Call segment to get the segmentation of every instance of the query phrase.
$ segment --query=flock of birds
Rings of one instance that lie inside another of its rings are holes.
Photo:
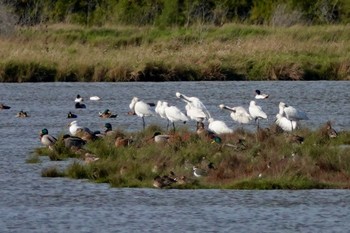
[[[154,111],[153,110],[151,105],[141,100],[137,97],[133,98],[129,106],[132,113],[142,118],[143,128],[145,128],[145,117],[156,115],[158,115],[167,121],[167,131],[170,124],[172,124],[173,130],[176,131],[175,122],[185,122],[192,120],[197,122],[208,122],[208,130],[216,134],[233,133],[233,129],[227,126],[226,122],[219,120],[215,120],[211,115],[201,100],[196,97],[189,97],[181,93],[177,92],[176,97],[184,101],[186,105],[185,104],[186,113],[182,112],[177,106],[169,106],[168,102],[159,100],[156,105]],[[252,99],[247,110],[242,106],[229,107],[223,104],[219,104],[219,108],[230,112],[231,119],[240,124],[247,124],[254,120],[258,128],[259,126],[259,120],[263,119],[267,119],[267,114],[263,111],[262,107],[258,105],[256,101]],[[279,107],[279,111],[276,117],[275,123],[283,130],[289,132],[297,129],[300,121],[309,119],[306,113],[292,106],[290,106],[280,101]],[[255,100],[264,100],[270,96],[258,90],[255,90]]]
[[[144,130],[146,126],[145,117],[156,116],[167,121],[167,132],[170,126],[175,133],[177,122],[195,121],[197,126],[196,131],[199,136],[203,132],[214,141],[220,143],[221,141],[220,135],[233,133],[233,129],[227,126],[225,122],[220,120],[214,119],[202,101],[197,97],[190,97],[176,91],[175,96],[185,103],[185,112],[176,106],[167,104],[169,102],[160,100],[156,104],[145,102],[137,97],[133,97],[129,105],[130,110],[128,114],[137,116],[142,119],[142,125]],[[257,101],[266,101],[270,96],[256,89],[254,96],[255,100],[251,100],[248,108],[241,106],[230,107],[223,104],[218,105],[219,109],[230,112],[231,119],[241,125],[247,124],[254,122],[258,130],[259,128],[259,120],[267,119],[267,115]],[[88,141],[115,134],[110,123],[105,123],[103,132],[97,131],[93,131],[86,127],[80,126],[77,120],[73,120],[69,125],[69,134],[65,134],[62,138],[65,147],[78,150],[82,148]],[[309,119],[305,112],[283,102],[278,105],[279,111],[276,115],[275,124],[281,129],[286,132],[292,132],[298,128],[300,121]],[[50,134],[48,130],[45,128],[40,131],[40,140],[42,144],[52,150],[58,139]],[[184,181],[180,178],[175,179],[168,176],[157,176],[154,180],[154,187],[163,187],[172,183]],[[151,139],[156,143],[167,143],[171,138],[171,134],[162,134],[156,131]],[[133,140],[129,138],[115,137],[115,146],[117,147],[130,145]],[[100,118],[115,118],[119,115],[112,113],[108,108],[104,111],[99,113]],[[78,94],[74,100],[76,108],[86,108],[83,98]],[[206,176],[206,171],[194,166],[192,168],[194,177]],[[86,152],[85,157],[90,161],[95,161],[99,158]],[[78,118],[74,113],[69,112],[66,118]],[[89,99],[97,102],[101,99],[97,96],[93,96]],[[25,117],[30,116],[25,112],[21,111],[19,117]],[[0,109],[9,109],[10,107],[0,103]],[[329,129],[332,131],[335,138],[336,132],[332,129],[329,122]]]

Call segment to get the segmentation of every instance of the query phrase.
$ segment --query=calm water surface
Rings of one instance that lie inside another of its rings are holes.
[[[238,127],[231,119],[228,112],[221,111],[217,106],[222,103],[231,106],[241,105],[248,107],[249,101],[253,99],[255,88],[270,94],[268,101],[258,101],[270,119],[261,123],[265,126],[271,125],[278,110],[278,103],[282,101],[306,111],[310,119],[302,123],[304,127],[316,128],[330,119],[337,130],[350,130],[350,113],[349,98],[350,82],[319,82],[187,82],[165,83],[46,83],[0,84],[0,101],[13,108],[0,111],[0,186],[0,232],[184,232],[188,231],[197,232],[348,232],[350,228],[349,216],[350,190],[259,191],[215,190],[168,190],[146,189],[123,189],[111,188],[105,184],[95,184],[82,180],[44,178],[40,176],[41,169],[59,163],[43,158],[41,163],[28,165],[25,161],[35,148],[40,146],[38,133],[44,127],[49,129],[50,134],[56,135],[68,132],[67,124],[71,121],[65,117],[69,111],[77,113],[79,124],[95,130],[102,130],[104,123],[108,121],[116,128],[133,131],[141,129],[142,123],[139,118],[126,115],[130,101],[134,95],[148,102],[163,100],[184,109],[184,103],[174,97],[176,90],[189,96],[197,96],[204,102],[214,118],[223,120],[232,128]],[[106,120],[98,118],[98,112],[107,109],[119,114],[119,118]],[[87,109],[74,109],[74,100],[77,94],[84,96]],[[21,119],[15,117],[16,113],[22,109],[30,114],[31,118]],[[167,124],[154,117],[145,119],[147,123]],[[103,99],[97,102],[89,101],[88,96],[97,95]],[[247,129],[254,130],[254,125],[249,125]],[[189,123],[188,127],[194,127],[194,123]]]

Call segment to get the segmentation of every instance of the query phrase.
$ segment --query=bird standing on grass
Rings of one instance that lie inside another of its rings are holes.
[[[259,127],[259,119],[267,119],[267,115],[262,109],[259,105],[257,105],[255,101],[250,101],[249,109],[249,113],[253,119],[254,119],[257,124],[258,129]]]
[[[138,97],[134,97],[131,102],[129,106],[130,110],[136,114],[137,116],[142,118],[143,124],[143,129],[145,129],[145,122],[144,117],[150,116],[154,115],[153,111],[151,110],[151,106],[148,104],[138,99]]]
[[[50,135],[49,134],[47,129],[45,128],[43,129],[42,129],[40,133],[40,137],[41,143],[45,146],[46,146],[51,150],[53,150],[53,147],[57,140],[56,138]]]

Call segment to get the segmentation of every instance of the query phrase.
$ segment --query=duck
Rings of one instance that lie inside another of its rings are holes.
[[[193,175],[196,177],[200,177],[207,176],[208,174],[208,172],[206,170],[198,168],[197,166],[193,166]]]
[[[329,138],[335,138],[339,135],[338,134],[336,130],[332,128],[331,121],[327,121],[325,125],[321,130],[322,135],[327,136]]]
[[[93,154],[89,153],[85,153],[84,158],[83,158],[85,163],[88,164],[92,163],[99,160],[100,158]]]
[[[49,134],[48,130],[45,128],[41,130],[40,135],[40,140],[43,145],[47,147],[51,150],[53,150],[53,146],[54,146],[57,140],[56,138]]]
[[[71,112],[70,112],[67,114],[67,118],[77,118],[77,115]]]
[[[108,109],[104,110],[106,111],[100,112],[99,113],[99,117],[104,118],[116,118],[117,116],[117,114],[112,114],[112,112]]]
[[[118,136],[120,137],[117,137],[115,141],[115,145],[117,148],[122,147],[126,147],[130,145],[133,141],[133,140],[129,138],[125,138]]]
[[[256,99],[266,99],[270,96],[267,94],[260,93],[262,92],[259,90],[255,90],[255,95],[256,93],[255,98]]]
[[[169,135],[164,135],[159,132],[155,132],[153,136],[152,135],[152,140],[153,138],[154,142],[159,143],[166,143],[170,141],[168,140],[172,137]]]
[[[76,102],[75,107],[77,109],[85,109],[86,107],[86,105],[79,102]]]
[[[86,141],[81,138],[76,136],[72,136],[68,134],[64,134],[62,138],[64,142],[65,147],[70,149],[74,148],[77,149],[81,149],[86,143]]]
[[[97,139],[97,137],[95,133],[93,132],[88,128],[79,126],[77,121],[73,121],[71,122],[70,122],[68,126],[69,126],[69,131],[72,136],[77,136],[81,138],[86,141],[89,141]]]
[[[2,104],[1,102],[0,104],[0,109],[9,109],[12,107]]]
[[[29,117],[30,116],[26,113],[28,112],[25,112],[22,110],[16,114],[16,117],[23,118]]]
[[[174,183],[176,183],[176,179],[174,179],[166,175],[162,176],[162,177],[158,175],[153,179],[153,186],[157,188],[164,188],[170,186]]]
[[[80,103],[84,101],[84,99],[78,94],[75,99],[75,103]]]
[[[219,136],[212,132],[208,130],[206,130],[203,122],[197,122],[197,127],[196,132],[199,137],[204,140],[208,140],[212,142],[213,143],[221,143],[222,141],[222,140]]]
[[[104,128],[105,129],[103,133],[105,134],[103,135],[110,136],[108,135],[113,135],[114,133],[113,128],[112,130],[112,125],[109,123],[105,123]]]

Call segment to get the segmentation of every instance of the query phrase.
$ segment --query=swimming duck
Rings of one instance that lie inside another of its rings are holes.
[[[26,113],[28,112],[25,112],[22,110],[16,114],[16,117],[23,118],[29,117],[30,116]]]
[[[73,112],[69,112],[67,115],[67,118],[77,118],[77,115],[72,113]]]
[[[255,90],[255,95],[256,93],[255,98],[256,99],[266,99],[270,96],[269,95],[261,93],[261,91],[259,90]]]
[[[86,108],[86,105],[79,102],[78,102],[75,104],[75,108],[78,108],[76,109],[81,108]]]
[[[2,104],[1,102],[0,107],[0,109],[9,109],[12,107]]]
[[[107,109],[103,112],[99,112],[99,117],[104,118],[116,118],[117,116],[117,114],[112,114],[112,112],[108,109]]]
[[[78,94],[75,99],[76,104],[77,103],[80,103],[84,101],[84,99]]]
[[[49,134],[47,129],[45,128],[43,129],[42,129],[40,133],[40,137],[41,143],[45,146],[46,146],[51,150],[53,150],[53,147],[57,140],[56,138],[50,135]]]

